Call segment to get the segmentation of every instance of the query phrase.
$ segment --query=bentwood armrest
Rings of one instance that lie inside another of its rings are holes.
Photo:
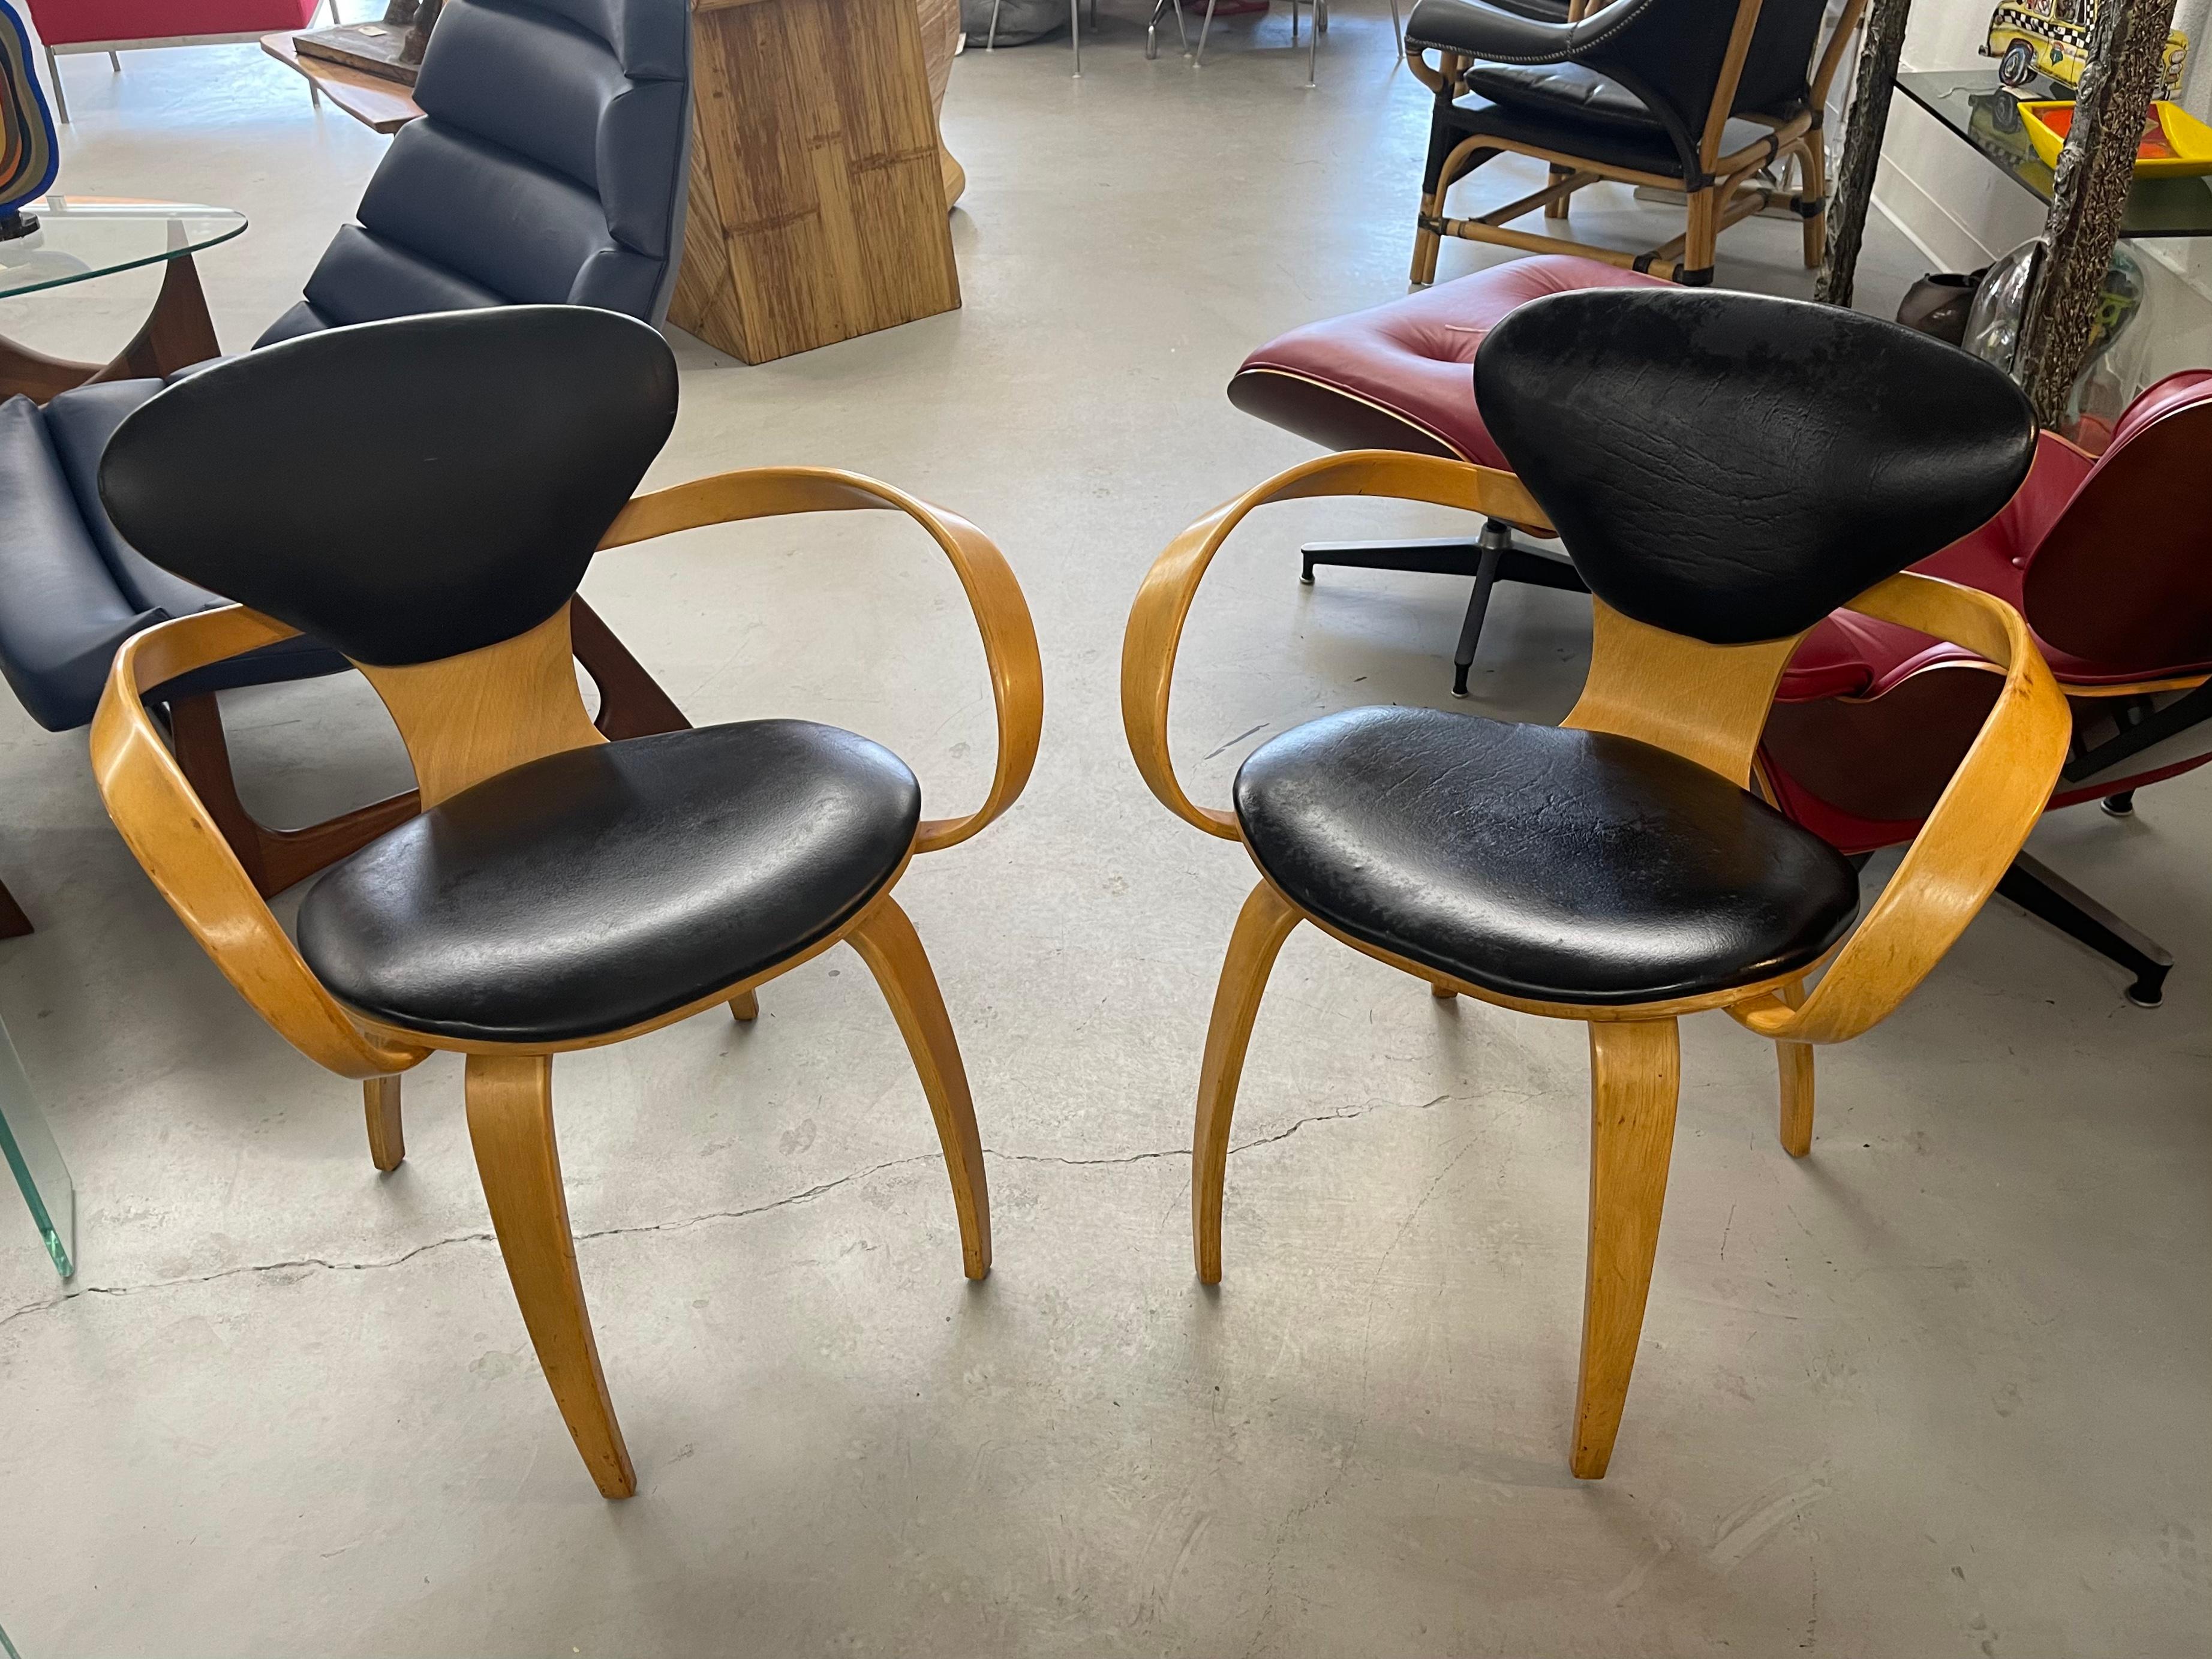
[[[1321,457],[1282,471],[1212,512],[1180,533],[1153,564],[1140,586],[1125,633],[1121,673],[1121,700],[1125,733],[1139,770],[1154,793],[1172,812],[1210,834],[1235,841],[1240,835],[1232,814],[1191,802],[1176,777],[1168,743],[1169,707],[1180,637],[1199,585],[1218,548],[1250,511],[1273,502],[1328,496],[1371,496],[1420,501],[1484,514],[1547,536],[1554,532],[1542,511],[1514,475],[1454,459],[1383,450],[1359,450]]]
[[[603,550],[705,526],[815,512],[872,510],[903,511],[927,532],[955,568],[976,622],[993,685],[997,728],[997,763],[983,804],[965,817],[923,820],[916,834],[916,852],[947,848],[971,837],[1002,814],[1024,789],[1034,763],[1041,736],[1043,686],[1037,639],[1022,590],[995,542],[968,521],[883,482],[835,468],[762,467],[714,475],[635,498],[611,526],[599,545]]]
[[[90,749],[97,785],[122,837],[196,939],[229,981],[271,1026],[307,1056],[340,1075],[365,1079],[402,1072],[425,1058],[428,1049],[367,1036],[307,968],[163,742],[143,701],[145,691],[189,672],[293,636],[298,630],[240,606],[197,613],[146,629],[125,642],[117,655],[91,727]]]
[[[1824,1043],[1849,1040],[1887,1018],[1936,964],[1990,896],[2048,803],[2070,738],[2071,715],[2064,697],[2018,612],[1990,594],[1905,572],[1887,579],[1850,602],[1847,608],[1965,646],[2005,668],[2004,685],[1970,748],[1884,890],[1800,1008],[1766,997],[1729,1010],[1748,1028],[1779,1041]]]

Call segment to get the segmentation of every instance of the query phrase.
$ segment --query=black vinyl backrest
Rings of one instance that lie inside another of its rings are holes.
[[[546,620],[574,594],[598,544],[670,434],[678,403],[676,366],[666,343],[646,324],[605,310],[544,306],[447,313],[325,331],[221,362],[163,390],[124,420],[109,441],[98,474],[100,498],[122,536],[159,566],[325,641],[356,661],[388,666],[434,660],[507,640]]]
[[[1486,427],[1554,525],[1591,591],[1632,619],[1716,644],[1742,643],[1793,635],[1882,579],[1936,551],[1992,517],[2018,489],[2033,456],[2037,427],[2028,400],[2000,370],[1928,336],[1843,308],[1752,295],[1672,289],[1577,290],[1540,298],[1513,311],[1482,342],[1473,371]]]
[[[1827,0],[1764,0],[1736,90],[1732,109],[1785,114],[1802,104],[1808,96],[1814,51],[1820,43]]]
[[[665,308],[680,260],[689,136],[690,9],[687,0],[447,0],[423,58],[413,95],[425,115],[400,130],[368,182],[352,225],[343,227],[306,283],[305,298],[261,337],[268,343],[323,327],[468,307],[516,302],[595,305],[657,322]]]
[[[1595,49],[1577,53],[1575,61],[1623,82],[1650,108],[1688,155],[1692,156],[1716,95],[1740,0],[1658,0],[1604,35]],[[1600,15],[1595,9],[1586,16],[1586,23]]]

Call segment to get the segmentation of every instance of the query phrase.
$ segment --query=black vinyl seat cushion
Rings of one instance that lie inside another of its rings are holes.
[[[1522,999],[1578,1006],[1620,1006],[1692,996],[1763,980],[1814,963],[1846,933],[1857,913],[1856,875],[1841,854],[1729,781],[1663,749],[1621,737],[1413,708],[1370,707],[1324,717],[1276,738],[1249,757],[1236,778],[1234,804],[1248,843],[1263,870],[1291,900],[1346,934],[1486,989]]]
[[[1488,136],[1601,163],[1674,178],[1686,177],[1686,161],[1664,127],[1632,94],[1617,82],[1570,65],[1520,66],[1483,64],[1468,76],[1473,92],[1452,104],[1447,118],[1458,137]],[[1761,144],[1778,147],[1772,128],[1734,116],[1725,122],[1719,154],[1732,155]]]
[[[447,1037],[550,1043],[605,1035],[673,1011],[790,957],[833,933],[883,889],[908,855],[920,817],[920,785],[897,757],[860,736],[811,722],[776,720],[707,727],[571,750],[519,767],[460,793],[330,869],[309,892],[299,913],[299,945],[308,964],[340,1000],[380,1021]]]

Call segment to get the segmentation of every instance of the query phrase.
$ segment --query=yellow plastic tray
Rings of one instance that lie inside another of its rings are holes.
[[[2134,171],[2138,177],[2151,178],[2212,174],[2212,129],[2170,101],[2159,100],[2151,108],[2168,146],[2176,153],[2171,157],[2136,160]],[[2018,105],[2027,134],[2041,160],[2055,170],[2064,138],[2040,118],[2043,111],[2073,108],[2070,100],[2024,101]]]

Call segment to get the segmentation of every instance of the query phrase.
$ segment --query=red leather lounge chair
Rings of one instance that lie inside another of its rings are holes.
[[[2056,809],[2100,799],[2116,816],[2130,813],[2134,791],[2212,760],[2212,370],[2190,370],[2164,379],[2136,399],[2099,459],[2045,431],[2028,482],[1997,518],[1914,568],[2002,597],[2024,615],[2075,711],[2074,742],[2051,804]],[[2002,683],[1990,662],[1890,623],[1839,612],[1814,629],[1792,659],[1762,743],[1761,766],[1781,809],[1850,855],[1906,842],[1925,818]],[[2161,948],[2023,853],[1997,890],[2136,973],[2131,1000],[2154,1006],[2172,958]]]

